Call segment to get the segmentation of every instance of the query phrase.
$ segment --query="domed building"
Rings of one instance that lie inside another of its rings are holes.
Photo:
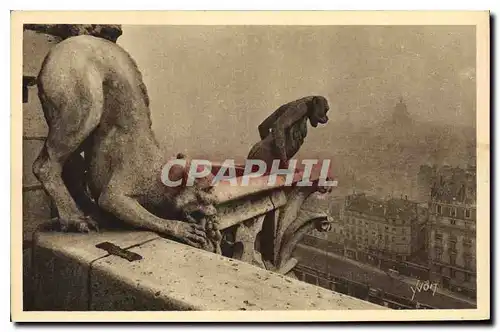
[[[392,122],[394,125],[401,126],[406,127],[404,126],[412,125],[413,121],[408,111],[406,103],[404,102],[402,97],[400,97],[398,102],[395,107],[394,110],[392,117]]]

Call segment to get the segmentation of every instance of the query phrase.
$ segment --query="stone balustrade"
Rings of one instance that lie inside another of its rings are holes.
[[[262,269],[238,260],[225,257],[165,239],[152,232],[134,231],[110,231],[88,234],[46,232],[40,231],[34,236],[33,259],[33,269],[36,275],[33,296],[33,310],[81,311],[174,310],[314,310],[386,309],[380,306],[293,279],[278,273]],[[129,260],[99,248],[104,243],[112,243],[133,257]]]
[[[220,182],[215,188],[215,193],[218,203],[219,228],[223,235],[221,246],[223,255],[242,260],[268,270],[275,271],[293,276],[291,271],[298,262],[291,256],[295,247],[305,234],[313,230],[324,231],[328,230],[330,222],[327,209],[302,209],[305,201],[319,199],[322,194],[318,193],[317,175],[312,175],[310,179],[315,185],[309,187],[296,185],[301,178],[302,170],[298,169],[290,185],[285,185],[285,175],[277,175],[275,183],[269,186],[269,175],[264,175],[253,179],[248,186],[242,185],[242,167],[236,167],[236,177],[232,185],[226,182]],[[214,174],[219,170],[215,167],[211,170]]]

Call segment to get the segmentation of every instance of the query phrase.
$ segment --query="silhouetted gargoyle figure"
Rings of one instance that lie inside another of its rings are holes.
[[[248,155],[248,159],[259,159],[265,161],[269,169],[274,159],[281,160],[281,167],[287,167],[289,161],[298,151],[302,145],[307,134],[307,122],[308,118],[313,127],[317,127],[318,123],[325,124],[329,121],[327,114],[329,107],[327,100],[321,96],[308,96],[286,104],[280,107],[260,124],[258,128],[261,139],[262,140],[253,146]]]
[[[58,214],[58,221],[63,231],[74,230],[87,232],[98,224],[83,212],[75,200],[75,196],[83,196],[83,187],[79,181],[73,181],[74,187],[62,178],[63,167],[68,177],[86,174],[86,179],[91,195],[100,208],[120,220],[135,227],[143,228],[167,235],[199,248],[214,247],[207,240],[204,219],[216,215],[211,189],[198,186],[168,187],[161,180],[162,168],[169,159],[159,146],[152,132],[148,94],[137,65],[127,52],[117,45],[105,39],[89,36],[79,36],[66,39],[55,46],[46,57],[38,77],[39,96],[49,129],[49,133],[41,153],[33,165],[33,171],[56,206]],[[171,168],[170,179],[174,181],[186,177],[186,167]],[[172,209],[182,220],[172,218]]]

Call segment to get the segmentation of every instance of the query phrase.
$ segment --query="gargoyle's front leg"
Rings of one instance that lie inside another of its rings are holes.
[[[99,206],[111,213],[123,221],[133,226],[143,228],[166,235],[169,235],[190,245],[204,250],[208,244],[205,231],[203,226],[198,224],[185,222],[177,220],[171,220],[160,218],[149,212],[135,199],[120,193],[115,193],[108,190],[99,196]]]

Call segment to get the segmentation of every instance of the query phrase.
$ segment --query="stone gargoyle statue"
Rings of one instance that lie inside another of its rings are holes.
[[[88,232],[115,220],[121,227],[128,225],[134,228],[144,228],[198,248],[219,253],[223,230],[218,229],[219,208],[213,185],[205,179],[197,179],[194,186],[168,187],[161,180],[162,167],[173,158],[161,149],[152,132],[148,92],[136,63],[127,52],[113,42],[121,33],[120,29],[82,26],[72,30],[65,26],[43,28],[84,35],[63,38],[47,55],[37,78],[38,94],[49,129],[43,149],[33,165],[33,171],[52,200],[57,211],[56,223],[62,231]],[[302,203],[320,187],[290,188],[280,209],[242,221],[237,228],[225,229],[225,233],[235,231],[235,245],[245,244],[231,256],[254,263],[254,245],[260,232],[262,254],[257,265],[283,273],[288,273],[293,266],[292,250],[303,235],[313,228],[327,230],[328,224],[326,216],[301,212]],[[265,160],[278,159],[286,165],[301,146],[307,134],[307,119],[314,127],[327,121],[328,102],[322,96],[304,98],[282,106],[259,126],[261,141],[254,146],[248,158]],[[171,167],[169,177],[172,181],[186,180],[189,162],[183,167]],[[274,230],[262,229],[263,219],[272,219]],[[113,31],[112,37],[100,38],[94,34]]]
[[[304,142],[307,135],[307,119],[314,128],[320,123],[325,125],[328,121],[327,113],[329,110],[329,106],[325,97],[321,96],[308,96],[303,98],[290,102],[281,106],[263,121],[258,128],[261,140],[253,146],[248,155],[248,159],[256,159],[263,160],[270,167],[274,160],[280,160],[282,167],[287,167],[289,161],[298,151]]]
[[[311,186],[295,186],[283,188],[279,194],[273,198],[273,204],[276,208],[266,213],[253,217],[234,227],[224,230],[223,234],[225,245],[231,256],[263,268],[291,276],[297,261],[292,255],[293,251],[304,235],[315,229],[322,232],[328,232],[331,227],[331,220],[326,209],[314,207],[318,205],[315,201],[328,199],[327,193],[331,191],[332,187],[320,186],[317,182]],[[279,160],[280,168],[287,168],[289,162],[296,154],[304,142],[307,135],[307,120],[314,127],[328,122],[329,105],[325,97],[319,96],[307,96],[281,106],[263,121],[258,128],[261,140],[254,145],[249,152],[248,159],[256,159],[264,161],[269,170],[274,160]],[[326,180],[332,180],[329,173]]]
[[[39,97],[49,130],[43,149],[33,165],[33,171],[57,209],[57,223],[62,231],[74,231],[87,232],[98,227],[101,219],[115,219],[135,227],[151,230],[196,247],[212,251],[214,243],[207,238],[217,236],[212,223],[216,213],[211,194],[213,186],[196,183],[192,186],[168,187],[161,182],[162,168],[170,158],[162,151],[153,134],[147,90],[137,65],[128,53],[112,41],[87,34],[65,39],[53,47],[44,60],[37,79]],[[171,169],[170,177],[173,181],[186,178],[186,168],[178,167]]]

